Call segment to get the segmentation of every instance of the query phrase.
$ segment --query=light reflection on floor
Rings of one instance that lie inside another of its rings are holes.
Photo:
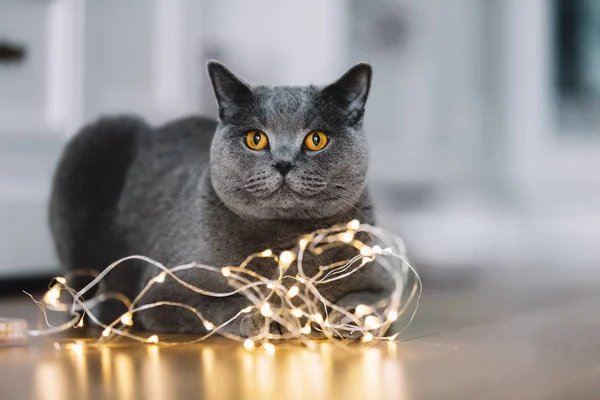
[[[86,398],[91,394],[95,397],[161,399],[170,398],[267,399],[292,399],[343,398],[401,399],[406,398],[404,377],[396,343],[385,343],[372,347],[345,349],[327,343],[319,344],[315,351],[299,345],[280,345],[273,356],[261,350],[249,352],[237,343],[219,343],[190,346],[161,347],[154,345],[97,345],[91,342],[82,342],[82,351],[47,349],[48,355],[46,362],[31,366],[35,371],[31,398],[67,398],[76,393],[78,398]]]

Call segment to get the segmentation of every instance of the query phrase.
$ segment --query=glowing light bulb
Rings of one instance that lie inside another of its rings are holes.
[[[111,331],[110,327],[108,327],[104,329],[102,334],[104,337],[108,337],[110,335]]]
[[[279,259],[279,264],[282,268],[286,268],[290,266],[290,264],[294,261],[295,257],[294,253],[290,251],[284,251],[280,254]]]
[[[355,315],[359,318],[365,315],[372,313],[372,311],[370,307],[366,305],[362,304],[360,304],[356,307],[355,311]]]
[[[275,351],[275,347],[273,344],[269,343],[265,343],[264,342],[263,347],[269,355],[273,355]]]
[[[362,341],[366,343],[372,341],[374,337],[373,336],[370,332],[365,332],[363,337],[362,340]]]
[[[365,318],[365,327],[368,329],[376,329],[380,327],[380,321],[378,317],[371,315],[370,315]]]
[[[301,250],[305,250],[308,244],[308,240],[303,238],[299,242],[299,247]]]
[[[214,329],[214,325],[209,321],[205,321],[204,324],[205,328],[209,331],[213,330]]]
[[[152,343],[157,344],[159,341],[159,339],[157,335],[152,335],[146,340],[150,343]]]
[[[273,315],[273,311],[272,311],[269,303],[263,303],[263,304],[260,309],[261,314],[265,317],[270,317]]]
[[[221,272],[224,277],[227,277],[231,275],[231,271],[229,267],[223,267],[222,269],[221,267]]]
[[[166,273],[164,272],[162,272],[154,278],[154,281],[158,283],[160,283],[164,282],[166,277]]]
[[[372,253],[372,249],[368,246],[365,245],[360,248],[360,254],[364,256],[370,256]]]
[[[262,257],[268,257],[272,256],[273,253],[272,250],[268,249],[266,250],[264,250],[261,254]]]
[[[347,231],[340,234],[339,237],[340,240],[345,243],[349,243],[353,240],[354,236],[354,233],[351,231]]]
[[[254,341],[250,339],[246,339],[243,344],[245,349],[249,351],[254,350],[255,346],[255,345]]]
[[[311,328],[309,324],[303,326],[300,330],[302,334],[307,335],[311,333]]]
[[[66,285],[67,282],[65,278],[63,277],[56,277],[55,280],[60,283],[64,285]]]
[[[46,293],[44,297],[44,301],[48,304],[55,306],[58,302],[58,300],[60,296],[60,289],[56,286],[53,287],[53,288]]]
[[[398,312],[395,310],[390,310],[387,316],[387,321],[392,322],[396,321],[398,317]]]
[[[241,313],[249,313],[252,309],[252,307],[250,306],[247,307],[241,310]]]
[[[357,220],[355,219],[349,222],[348,221],[347,227],[349,230],[353,230],[355,231],[359,229],[360,227],[360,222]]]
[[[270,281],[267,285],[267,288],[270,289],[274,289],[276,287],[275,283],[271,282]]]
[[[80,328],[84,326],[84,318],[82,317],[76,326],[78,328]]]
[[[298,308],[293,308],[291,312],[292,315],[297,318],[301,318],[303,315],[303,311]]]
[[[299,288],[297,286],[293,286],[288,290],[287,294],[288,298],[292,298],[296,296],[299,292]]]
[[[129,326],[133,326],[132,315],[131,313],[126,313],[121,316],[120,321],[124,324]]]
[[[314,321],[320,324],[324,323],[323,322],[323,318],[321,314],[320,313],[316,313],[311,316]]]

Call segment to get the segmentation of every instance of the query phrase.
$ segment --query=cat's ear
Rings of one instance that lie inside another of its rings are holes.
[[[351,113],[359,112],[364,109],[367,99],[369,93],[372,75],[372,67],[366,63],[359,63],[350,68],[343,76],[333,83],[327,86],[323,89],[323,93],[327,94],[343,108],[347,109]]]
[[[235,113],[237,109],[252,100],[252,91],[246,82],[237,76],[223,64],[214,60],[209,60],[206,65],[207,70],[219,108],[219,118],[223,120]]]

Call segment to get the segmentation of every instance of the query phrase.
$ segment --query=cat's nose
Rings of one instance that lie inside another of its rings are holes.
[[[282,176],[285,176],[294,166],[293,164],[287,161],[278,161],[272,165],[279,171]]]

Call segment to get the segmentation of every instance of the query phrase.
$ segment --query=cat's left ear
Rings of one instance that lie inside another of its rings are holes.
[[[214,60],[210,60],[206,66],[207,70],[219,108],[219,116],[221,120],[225,120],[236,112],[242,106],[252,100],[252,91],[248,84],[236,75],[223,64]]]
[[[366,103],[370,88],[372,76],[372,68],[370,64],[366,63],[359,63],[350,68],[344,75],[335,82],[327,86],[323,89],[323,93],[327,94],[343,108],[351,112],[355,112],[363,110]]]

